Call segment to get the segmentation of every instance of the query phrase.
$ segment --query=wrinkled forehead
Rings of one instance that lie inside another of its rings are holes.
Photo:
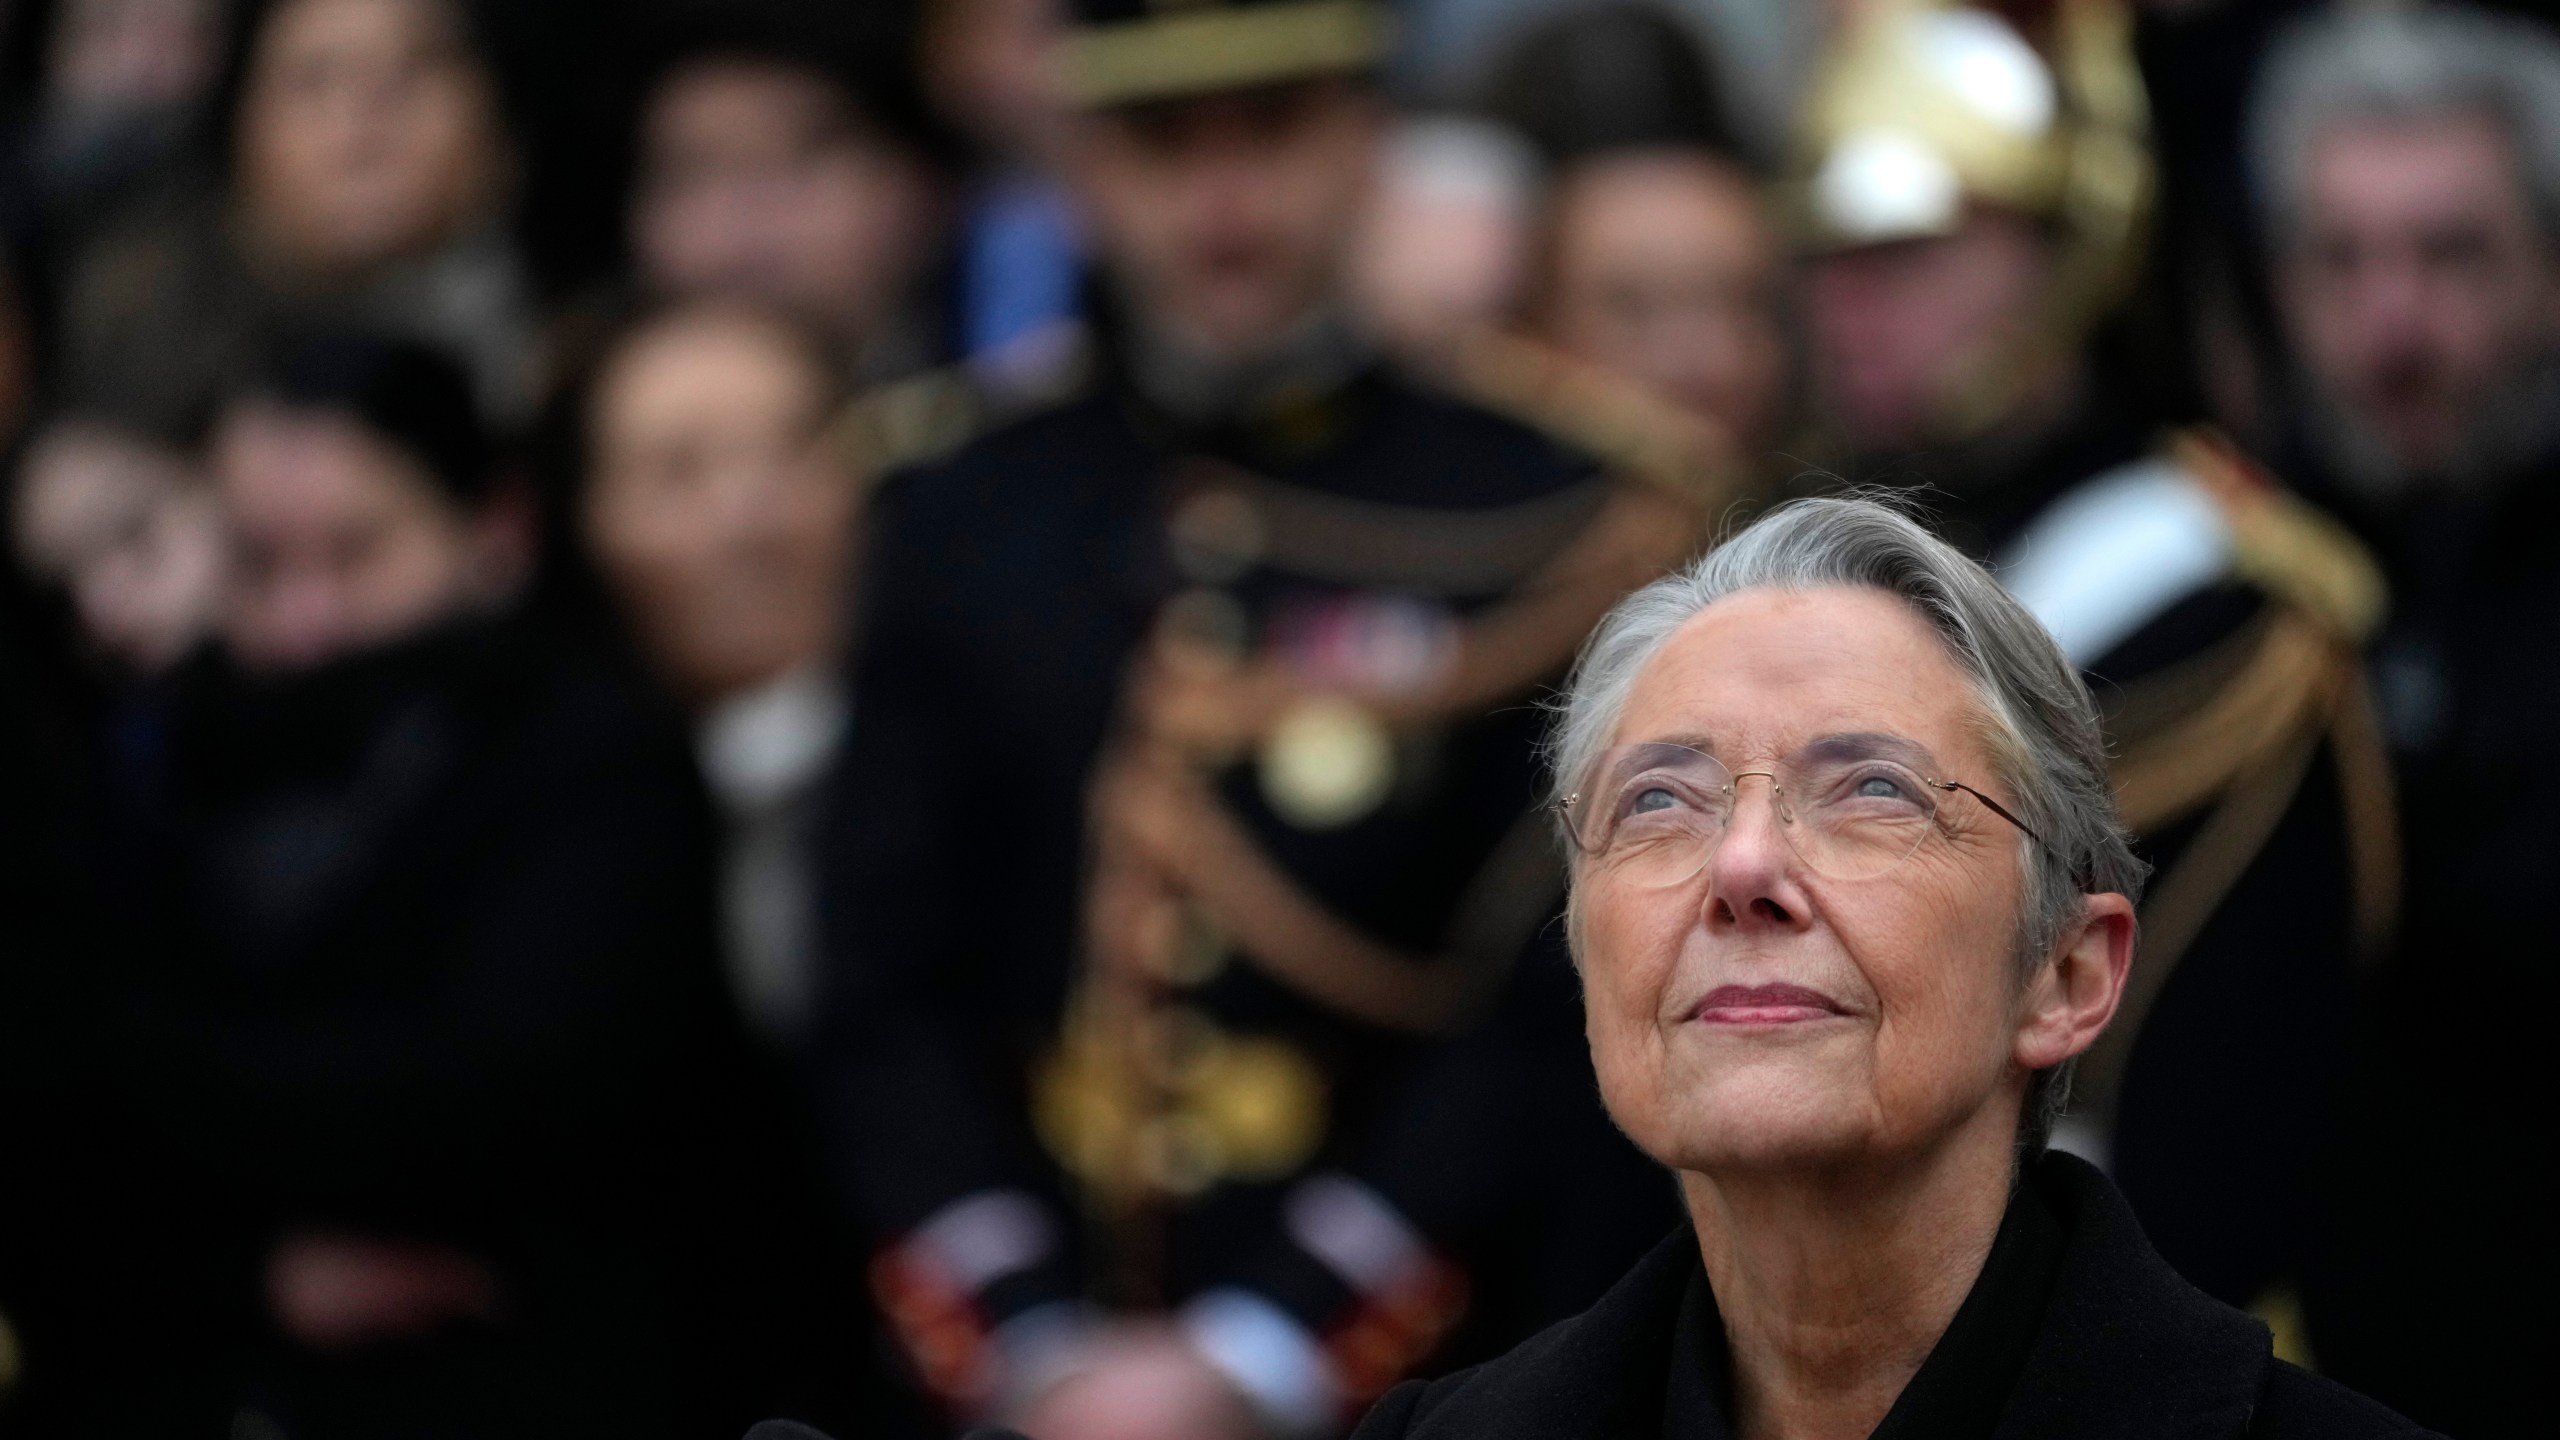
[[[1586,782],[1603,789],[1635,776],[1666,771],[1720,772],[1726,775],[1761,767],[1787,774],[1834,770],[1873,761],[1891,762],[1929,777],[1944,768],[1931,748],[1909,736],[1885,732],[1829,732],[1816,734],[1786,753],[1742,756],[1736,747],[1707,732],[1682,734],[1617,746],[1596,759]]]
[[[1933,627],[1904,601],[1879,589],[1825,587],[1805,590],[1751,589],[1718,600],[1682,624],[1638,673],[1609,742],[1612,747],[1657,742],[1689,744],[1734,767],[1791,759],[1818,744],[1881,745],[1887,736],[1900,745],[1899,761],[1916,754],[1937,767],[1988,763],[1987,707],[1974,683]]]
[[[2531,206],[2508,125],[2485,107],[2461,107],[2417,115],[2346,115],[2325,122],[2312,136],[2299,184],[2308,228],[2314,231],[2383,223],[2424,223],[2479,219],[2529,221]]]

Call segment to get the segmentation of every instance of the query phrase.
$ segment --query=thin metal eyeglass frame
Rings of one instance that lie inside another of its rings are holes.
[[[1960,791],[1974,797],[1993,813],[2009,823],[2050,853],[2056,853],[2048,840],[2007,808],[1980,790],[1963,782],[1936,779],[1913,771],[1913,775],[1924,784],[1943,793]],[[1573,820],[1571,809],[1582,798],[1579,790],[1550,805],[1577,847],[1586,854],[1593,853],[1591,846],[1585,842]],[[1732,783],[1754,775],[1772,779],[1773,800],[1780,800],[1778,778],[1772,771],[1731,772]]]

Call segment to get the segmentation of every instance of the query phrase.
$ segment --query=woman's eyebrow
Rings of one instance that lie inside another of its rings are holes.
[[[1644,743],[1658,745],[1677,746],[1714,754],[1714,738],[1700,731],[1659,737]]]
[[[1797,754],[1801,762],[1876,759],[1890,759],[1928,774],[1936,764],[1934,756],[1926,747],[1906,737],[1884,732],[1848,732],[1820,736],[1809,742]]]

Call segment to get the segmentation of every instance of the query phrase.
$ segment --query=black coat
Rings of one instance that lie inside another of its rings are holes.
[[[251,1403],[293,1434],[552,1434],[567,1422],[628,1435],[703,1433],[776,1403],[765,1357],[744,1352],[783,1304],[766,1238],[816,1232],[817,1202],[788,1193],[714,960],[712,829],[680,725],[574,637],[522,617],[465,622],[293,677],[248,677],[211,655],[181,671],[125,728],[104,885],[135,946],[121,982],[118,1056],[133,1115],[119,1140],[166,1171],[145,1238],[172,1251],[154,1305],[188,1304],[213,1331],[190,1356],[216,1418]],[[478,1258],[495,1276],[497,1313],[411,1341],[316,1354],[273,1331],[260,1282],[277,1237],[307,1230],[428,1242]],[[790,1262],[814,1274],[811,1241]]]
[[[2560,969],[2552,964],[2550,893],[2560,865],[2560,771],[2546,761],[2560,741],[2560,673],[2550,655],[2560,624],[2560,455],[2494,489],[2461,498],[2430,496],[2387,511],[2357,507],[2344,489],[2333,496],[2385,564],[2394,610],[2374,648],[2375,690],[2399,775],[2405,898],[2395,946],[2377,964],[2362,1000],[2354,1062],[2322,1194],[2327,1233],[2302,1297],[2311,1345],[2326,1369],[2432,1425],[2470,1440],[2549,1433],[2550,1298],[2560,1273],[2550,1220],[2560,1202],[2547,1153],[2549,1073],[2546,1019],[2560,1003]]]
[[[1978,1354],[2001,1349],[2002,1316],[1986,1316],[1975,1302],[1988,1291],[2015,1293],[2014,1241],[2018,1203],[1977,1288],[1939,1348],[1948,1352],[1960,1330],[1975,1353],[1950,1366],[1935,1352],[1914,1382],[1933,1381],[1932,1414],[1997,1414],[1989,1433],[2004,1440],[2038,1437],[2320,1437],[2411,1436],[2429,1434],[2365,1398],[2272,1357],[2267,1329],[2181,1280],[2151,1248],[2121,1196],[2096,1169],[2058,1152],[2038,1163],[2021,1204],[2039,1200],[2059,1227],[2050,1247],[2048,1297],[2034,1331],[2016,1330],[2017,1359],[1985,1366]],[[1354,1440],[1649,1440],[1672,1433],[1664,1413],[1698,1390],[1673,1373],[1673,1357],[1685,1351],[1684,1311],[1693,1317],[1705,1285],[1696,1244],[1685,1230],[1667,1239],[1588,1312],[1542,1333],[1501,1359],[1436,1381],[1410,1383],[1388,1394],[1357,1431]],[[1980,1434],[1979,1422],[1914,1425],[1899,1404],[1884,1428],[1900,1433]],[[1979,1405],[1985,1369],[2013,1374],[2003,1400]],[[1711,1416],[1700,1440],[1714,1440]]]

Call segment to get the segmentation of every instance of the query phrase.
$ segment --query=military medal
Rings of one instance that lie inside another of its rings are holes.
[[[1258,759],[1260,786],[1266,801],[1280,818],[1303,830],[1335,829],[1364,818],[1384,802],[1392,787],[1395,770],[1394,741],[1384,724],[1370,711],[1346,699],[1321,696],[1298,701],[1282,714],[1263,740]]]

